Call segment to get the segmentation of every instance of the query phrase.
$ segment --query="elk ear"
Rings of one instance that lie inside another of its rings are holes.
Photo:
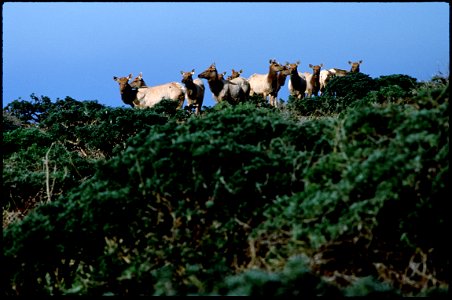
[[[324,67],[323,66],[323,63],[319,65],[320,68]]]
[[[192,69],[192,74],[194,74],[195,70],[196,69]]]
[[[296,63],[297,66],[300,65],[300,61],[299,59]]]
[[[242,68],[239,72],[240,74],[244,72],[243,71]]]
[[[128,77],[127,78],[127,79],[131,79],[133,76],[131,72]]]
[[[118,77],[114,76],[113,77],[114,81],[118,81]]]
[[[180,71],[181,75],[183,75],[185,73],[182,71]]]
[[[363,61],[361,60],[357,63],[361,64]]]
[[[352,62],[350,61],[347,62],[351,65],[352,65]]]
[[[313,68],[313,65],[311,64],[309,64],[309,68]]]

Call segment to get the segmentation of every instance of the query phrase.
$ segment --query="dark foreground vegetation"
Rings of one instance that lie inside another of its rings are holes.
[[[225,103],[206,108],[199,117],[188,110],[176,111],[175,105],[166,101],[151,109],[110,108],[93,101],[78,101],[69,97],[52,102],[49,98],[32,95],[30,101],[16,100],[3,109],[3,183],[2,192],[3,228],[2,295],[199,295],[402,296],[447,295],[450,282],[449,211],[449,79],[439,76],[425,83],[405,75],[394,75],[375,78],[360,73],[332,79],[324,96],[302,100],[290,99],[277,110],[258,97],[233,107]]]

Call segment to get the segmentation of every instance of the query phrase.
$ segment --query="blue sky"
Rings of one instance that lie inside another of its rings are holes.
[[[114,107],[125,106],[121,100],[117,83],[113,81],[113,76],[126,76],[131,72],[135,77],[141,71],[148,86],[181,80],[180,72],[194,69],[197,75],[214,62],[220,72],[243,69],[243,77],[268,72],[268,61],[273,58],[282,63],[300,61],[299,72],[311,71],[307,65],[324,63],[324,68],[335,68],[349,69],[348,61],[364,60],[360,70],[374,78],[382,75],[405,74],[424,81],[438,73],[449,74],[449,6],[448,2],[376,3],[315,3],[247,2],[239,3],[197,2],[81,3],[28,3],[6,2],[3,6],[3,106],[16,99],[29,100],[32,93],[38,96],[47,96],[54,100],[68,96],[78,100],[95,100],[104,105]],[[205,80],[206,90],[204,105],[214,106],[209,86]],[[288,99],[287,82],[278,96],[284,100]]]

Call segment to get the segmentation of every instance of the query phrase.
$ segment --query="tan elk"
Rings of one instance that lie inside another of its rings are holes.
[[[265,100],[267,100],[267,96],[269,96],[269,101],[271,106],[276,106],[276,100],[275,96],[278,85],[278,81],[277,76],[278,72],[282,70],[283,66],[281,65],[273,59],[274,60],[269,60],[269,70],[267,74],[254,74],[249,77],[248,80],[251,88],[250,92],[250,96],[253,96],[255,94],[262,95]]]
[[[249,95],[250,90],[250,86],[248,82],[244,79],[239,77],[231,80],[220,79],[214,62],[210,67],[198,75],[199,78],[202,78],[207,80],[214,99],[217,103],[218,102],[226,101],[232,104],[236,104],[245,100]]]
[[[319,80],[320,84],[320,91],[322,95],[324,94],[326,87],[330,80],[335,76],[334,73],[329,70],[321,70],[320,72],[320,76]]]
[[[142,76],[142,72],[129,84],[124,84],[124,79],[114,77],[115,81],[119,82],[120,86],[121,96],[124,102],[124,103],[140,108],[152,107],[164,99],[172,100],[178,102],[178,109],[182,108],[185,98],[185,87],[176,82],[172,82],[156,86],[149,87],[145,83]],[[131,73],[127,79],[127,80],[131,79],[132,75]],[[128,99],[124,100],[123,95]]]
[[[186,91],[186,96],[187,102],[189,107],[195,107],[197,116],[199,115],[203,102],[205,90],[205,86],[200,78],[192,79],[195,72],[194,68],[191,72],[187,72],[181,71],[182,78],[181,82],[185,85]]]

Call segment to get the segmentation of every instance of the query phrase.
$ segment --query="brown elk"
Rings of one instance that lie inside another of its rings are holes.
[[[277,87],[275,97],[277,97],[279,90],[280,92],[281,87],[285,85],[286,79],[291,73],[291,69],[286,66],[282,66],[282,70],[278,73],[277,78]]]
[[[351,69],[350,72],[353,73],[359,73],[360,71],[360,63],[361,65],[363,61],[361,60],[357,62],[353,62],[349,61],[347,62],[351,65]]]
[[[250,86],[248,82],[242,78],[237,78],[230,80],[224,80],[219,79],[218,72],[216,68],[215,63],[214,63],[203,72],[197,75],[199,78],[203,78],[207,80],[214,99],[217,102],[226,101],[232,104],[236,104],[245,100],[249,95],[250,90]]]
[[[126,104],[131,106],[134,107],[135,105],[136,98],[137,94],[137,90],[132,88],[133,87],[129,84],[129,80],[134,76],[130,74],[126,77],[118,77],[114,76],[113,78],[117,83],[118,81],[122,101]]]
[[[203,82],[199,78],[193,79],[192,77],[194,74],[194,68],[191,72],[187,72],[181,71],[182,77],[181,82],[185,85],[186,89],[186,97],[189,107],[196,107],[196,114],[199,115],[203,102],[204,97],[205,89]]]
[[[307,84],[305,76],[299,72],[298,71],[298,67],[300,63],[300,61],[295,62],[297,63],[285,63],[288,68],[290,72],[290,77],[288,85],[288,87],[290,95],[298,99],[302,99],[305,97],[305,93],[307,86]]]

